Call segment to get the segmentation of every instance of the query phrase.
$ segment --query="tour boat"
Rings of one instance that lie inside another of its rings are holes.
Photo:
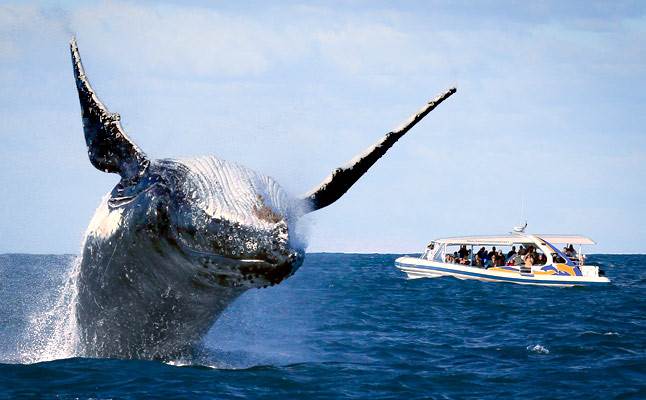
[[[528,234],[523,232],[524,226],[507,235],[493,236],[474,236],[443,238],[432,241],[420,257],[403,256],[395,261],[396,267],[406,273],[410,279],[430,277],[452,276],[461,279],[472,279],[486,281],[549,286],[565,286],[606,284],[610,282],[598,266],[587,265],[581,246],[596,244],[593,240],[584,236],[569,235]],[[527,252],[532,254],[531,260],[527,261]],[[574,245],[578,245],[578,252],[574,249]],[[559,250],[559,245],[567,246]],[[517,254],[511,253],[514,248]]]

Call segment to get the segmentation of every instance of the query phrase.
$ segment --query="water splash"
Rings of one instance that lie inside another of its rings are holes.
[[[33,363],[73,357],[77,356],[79,352],[76,313],[77,297],[78,293],[77,280],[80,268],[80,257],[75,257],[72,262],[63,285],[59,288],[56,296],[57,300],[48,309],[36,311],[28,317],[27,338],[19,347],[19,362],[24,363]]]
[[[538,354],[545,354],[545,355],[550,353],[549,349],[539,344],[537,344],[533,346],[531,345],[527,346],[527,350],[528,350],[531,352]]]

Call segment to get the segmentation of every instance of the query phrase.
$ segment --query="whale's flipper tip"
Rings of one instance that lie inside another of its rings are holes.
[[[72,36],[69,42],[70,51],[73,61],[75,64],[80,60],[80,56],[78,50],[78,46],[76,38],[76,36]]]
[[[387,152],[390,147],[437,106],[457,91],[456,87],[451,87],[434,98],[426,104],[399,127],[388,133],[379,141],[351,161],[346,166],[336,169],[317,187],[308,193],[301,199],[304,204],[302,208],[308,212],[314,211],[332,204],[348,191],[353,184],[364,175],[373,164]]]
[[[91,163],[98,169],[105,172],[118,173],[122,178],[129,181],[137,178],[147,167],[149,163],[144,153],[127,136],[120,123],[120,118],[118,114],[109,112],[107,108],[99,99],[89,82],[83,66],[75,37],[72,37],[69,43],[75,79],[81,108],[84,134]]]

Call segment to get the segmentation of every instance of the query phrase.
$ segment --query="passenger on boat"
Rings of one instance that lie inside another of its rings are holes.
[[[486,247],[481,247],[479,251],[475,254],[481,259],[484,263],[484,261],[487,257],[487,252],[485,248]]]
[[[492,259],[493,257],[496,253],[496,248],[497,247],[493,246],[491,251],[488,254],[488,259]]]
[[[528,252],[524,257],[524,264],[520,264],[520,272],[525,273],[531,273],[531,268],[534,263],[534,253],[532,252]]]
[[[501,253],[497,251],[493,251],[488,254],[489,258],[488,258],[486,263],[485,264],[485,268],[489,268],[498,266],[503,265],[503,262],[504,258]]]
[[[469,252],[467,249],[466,245],[461,245],[458,253],[460,258],[465,258],[467,257]]]
[[[506,260],[509,261],[517,253],[516,250],[516,246],[512,246],[512,249],[507,253]]]
[[[564,263],[566,262],[561,256],[556,253],[552,253],[552,256],[554,263]]]
[[[524,263],[524,257],[526,254],[526,250],[521,246],[518,252],[512,259],[510,265],[519,266],[523,265]]]
[[[484,266],[487,268],[489,268],[494,267],[498,265],[498,254],[496,253],[489,253],[491,254],[491,258],[487,261],[489,262]]]
[[[565,248],[564,251],[566,255],[567,256],[571,258],[575,258],[577,257],[577,253],[572,244],[571,244]]]
[[[478,252],[475,256],[474,263],[473,267],[474,266],[482,268],[485,267],[484,261],[480,256],[480,252]]]
[[[498,253],[499,265],[497,266],[501,266],[505,265],[506,259],[506,258],[502,250],[499,250]]]

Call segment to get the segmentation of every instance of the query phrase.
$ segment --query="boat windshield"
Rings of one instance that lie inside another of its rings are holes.
[[[585,258],[581,252],[577,253],[572,246],[566,245],[563,251],[559,250],[556,246],[549,242],[543,239],[545,245],[549,247],[553,251],[552,254],[553,261],[556,263],[564,263],[570,266],[577,266],[582,265]]]
[[[442,243],[431,242],[427,246],[425,251],[420,258],[424,259],[438,262],[442,262],[444,258],[444,252],[446,245]]]
[[[440,244],[442,245],[436,246],[438,247],[432,257],[432,261],[439,262],[443,262],[445,256],[444,256],[446,245],[444,244]]]

